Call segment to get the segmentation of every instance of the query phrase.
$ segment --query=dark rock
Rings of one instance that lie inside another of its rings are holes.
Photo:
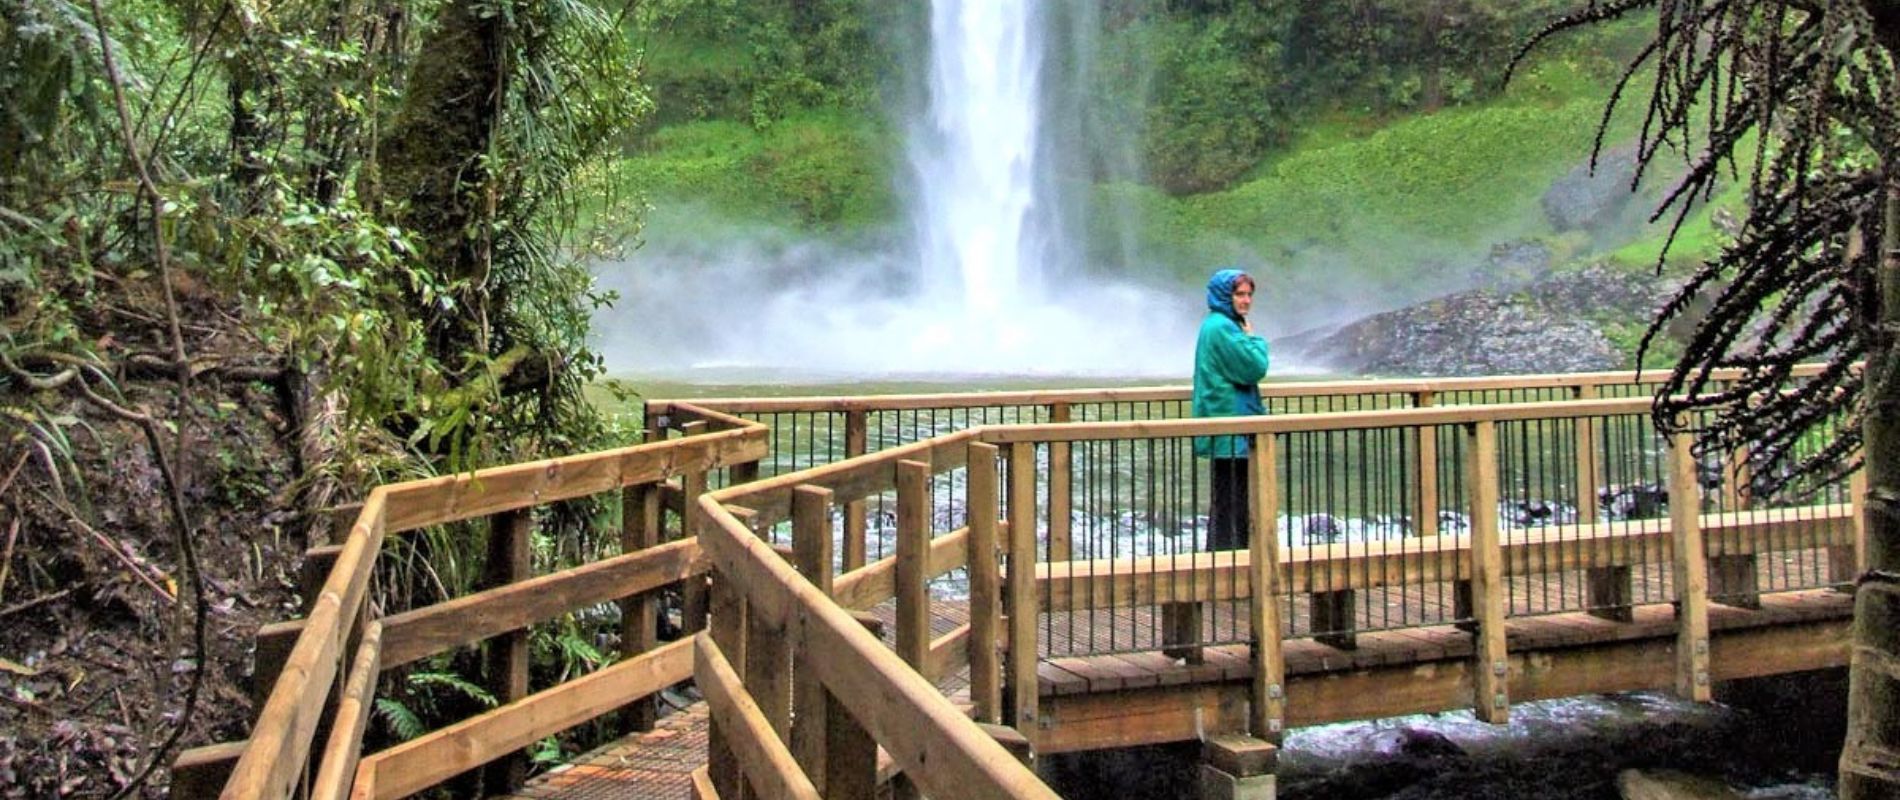
[[[1393,754],[1417,758],[1461,757],[1466,755],[1466,751],[1444,734],[1430,729],[1410,726],[1402,726],[1388,731],[1389,741],[1396,746],[1389,752]]]
[[[1614,222],[1634,198],[1629,187],[1636,170],[1636,152],[1632,145],[1604,151],[1598,159],[1594,173],[1588,163],[1580,164],[1551,184],[1540,200],[1548,222],[1558,231],[1589,230]]]
[[[1617,784],[1623,800],[1739,800],[1744,796],[1717,779],[1669,770],[1646,770],[1628,769],[1618,774]]]
[[[1300,517],[1298,521],[1302,543],[1307,545],[1329,543],[1340,541],[1348,531],[1344,521],[1326,513],[1316,513]]]
[[[1307,358],[1346,372],[1445,376],[1586,371],[1616,368],[1622,360],[1605,336],[1587,321],[1556,314],[1527,299],[1480,290],[1448,296],[1418,306],[1380,314],[1349,324],[1320,340],[1302,354]]]
[[[1494,244],[1486,259],[1473,276],[1477,284],[1497,288],[1515,288],[1529,285],[1542,280],[1547,276],[1552,264],[1552,252],[1545,243],[1534,240],[1519,240]]]
[[[1275,346],[1307,362],[1321,364],[1343,372],[1443,376],[1568,372],[1616,369],[1624,359],[1600,329],[1597,319],[1649,319],[1666,298],[1670,288],[1654,277],[1617,270],[1600,264],[1546,275],[1520,291],[1509,293],[1480,289],[1445,296],[1417,305],[1370,316],[1329,331],[1311,331],[1275,340]],[[1534,264],[1533,255],[1498,253],[1500,263],[1518,258]],[[1514,248],[1530,245],[1499,245]]]
[[[1667,513],[1669,494],[1667,488],[1660,484],[1633,484],[1599,488],[1598,493],[1599,507],[1610,520],[1659,518]]]

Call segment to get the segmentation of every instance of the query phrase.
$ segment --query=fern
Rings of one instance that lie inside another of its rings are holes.
[[[556,638],[556,643],[564,657],[564,661],[570,665],[576,662],[584,664],[589,668],[596,668],[607,661],[606,657],[590,642],[577,631],[569,629],[561,632]]]
[[[480,703],[485,707],[492,708],[498,705],[498,701],[492,693],[481,686],[453,673],[429,671],[415,673],[409,676],[408,684],[411,689],[427,693],[432,689],[443,688],[459,693]]]
[[[530,759],[533,764],[544,766],[552,766],[566,762],[567,754],[556,736],[549,736],[540,740],[530,748]]]
[[[427,731],[423,722],[414,712],[401,702],[390,698],[377,698],[376,703],[377,712],[401,740],[415,739]]]

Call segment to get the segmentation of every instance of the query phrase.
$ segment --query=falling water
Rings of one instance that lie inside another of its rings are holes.
[[[912,208],[920,245],[919,263],[928,292],[987,317],[1008,306],[1040,300],[1039,270],[1051,255],[1044,235],[1054,218],[1054,197],[1038,195],[1037,167],[1043,51],[1042,20],[1038,4],[999,0],[936,0],[932,4],[928,110],[917,122],[911,143],[912,163],[920,189]]]

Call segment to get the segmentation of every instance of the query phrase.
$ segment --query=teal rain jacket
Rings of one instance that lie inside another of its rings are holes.
[[[1236,269],[1221,269],[1208,282],[1206,299],[1209,311],[1200,328],[1196,348],[1192,408],[1193,417],[1215,417],[1257,415],[1266,413],[1257,388],[1269,368],[1269,350],[1265,339],[1244,332],[1232,301],[1232,293],[1244,273]],[[1201,457],[1224,458],[1246,457],[1251,449],[1246,436],[1225,435],[1194,437],[1194,452]]]

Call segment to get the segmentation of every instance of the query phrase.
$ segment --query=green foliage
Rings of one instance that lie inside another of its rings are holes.
[[[414,739],[436,727],[436,722],[446,716],[445,709],[455,706],[466,706],[472,703],[481,708],[493,708],[499,703],[491,692],[453,672],[433,670],[423,670],[407,674],[387,696],[378,697],[375,706],[378,714],[398,740]]]
[[[623,160],[617,171],[617,180],[640,188],[652,197],[714,206],[731,215],[811,228],[854,229],[886,220],[897,204],[883,164],[888,163],[892,139],[879,120],[841,112],[819,111],[790,115],[763,131],[731,121],[709,121],[670,126],[657,132],[642,155]]]
[[[1137,207],[1141,240],[1165,262],[1181,266],[1183,279],[1199,279],[1203,265],[1234,259],[1237,252],[1295,269],[1314,268],[1321,257],[1376,279],[1400,282],[1413,277],[1398,271],[1433,258],[1452,259],[1502,239],[1551,233],[1539,210],[1539,194],[1587,153],[1602,103],[1576,65],[1553,60],[1536,66],[1505,97],[1403,119],[1361,135],[1359,126],[1335,119],[1315,128],[1231,190],[1175,199],[1145,186],[1117,184],[1098,187],[1098,197],[1106,203],[1128,203]],[[1615,131],[1628,130],[1627,120],[1618,120]],[[1105,239],[1108,231],[1094,231],[1091,239]],[[1120,225],[1122,220],[1106,219],[1097,224]]]
[[[1142,150],[1152,181],[1172,194],[1202,192],[1224,187],[1253,167],[1268,147],[1285,139],[1292,119],[1290,103],[1282,101],[1284,76],[1274,63],[1280,46],[1272,31],[1224,16],[1211,21],[1186,19],[1164,22],[1132,31],[1140,43],[1132,48],[1122,44],[1123,63],[1118,71],[1126,74],[1142,67],[1126,62],[1130,49],[1153,61],[1152,97],[1143,109]],[[1120,87],[1140,85],[1123,82]]]
[[[659,122],[668,123],[723,118],[765,128],[801,110],[832,107],[864,108],[876,100],[878,76],[889,73],[894,65],[876,44],[877,32],[894,11],[887,4],[868,0],[803,0],[794,3],[723,0],[675,0],[659,3],[636,20],[636,34],[649,44],[651,79],[663,106]]]

